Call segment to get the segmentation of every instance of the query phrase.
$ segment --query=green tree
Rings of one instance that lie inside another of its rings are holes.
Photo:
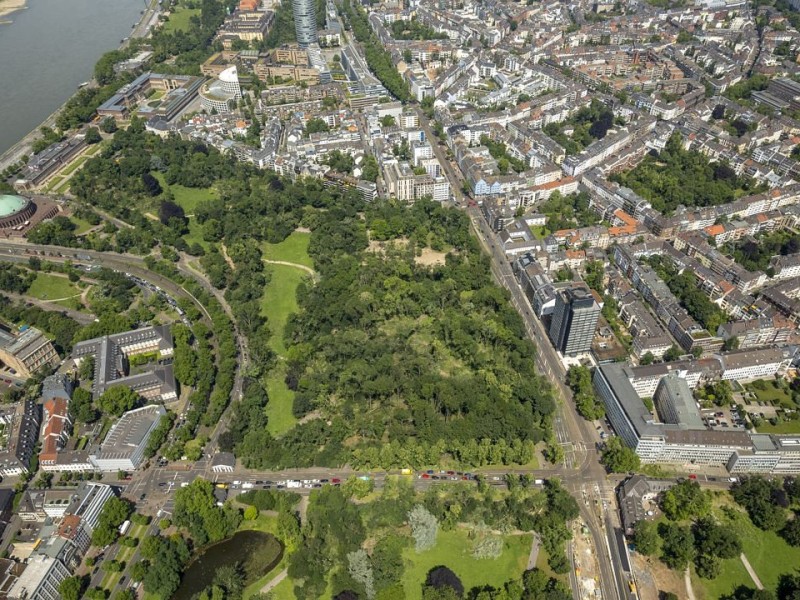
[[[723,559],[735,558],[742,553],[742,543],[734,529],[718,524],[713,517],[707,516],[699,518],[693,526],[693,533],[698,554],[712,556]]]
[[[112,117],[106,117],[101,121],[100,128],[103,132],[110,134],[117,132],[117,125],[115,119]]]
[[[367,155],[364,159],[361,166],[362,170],[361,179],[375,183],[379,175],[379,167],[376,158],[372,155]]]
[[[674,521],[698,518],[707,514],[711,506],[710,495],[700,487],[696,481],[686,480],[661,493],[660,506],[666,517]]]
[[[657,526],[653,521],[641,520],[636,523],[634,527],[633,542],[638,552],[645,555],[652,556],[658,552],[660,545],[660,539]]]
[[[796,513],[792,520],[788,521],[781,531],[781,535],[786,541],[788,543],[793,546],[800,546],[800,518]]]
[[[83,589],[83,581],[81,577],[75,576],[64,579],[59,586],[59,592],[62,600],[80,600]]]
[[[634,450],[626,446],[620,438],[615,436],[609,439],[601,455],[601,462],[609,472],[616,473],[621,473],[637,471],[640,467],[640,461],[639,457]]]
[[[779,482],[767,479],[761,476],[740,477],[740,481],[732,486],[731,493],[735,501],[746,509],[751,520],[755,526],[768,531],[778,531],[786,524],[786,509],[781,505],[785,503],[785,493]]]
[[[430,549],[435,545],[438,531],[438,523],[435,517],[422,505],[416,505],[408,514],[408,519],[412,534],[415,541],[415,550],[420,553]]]
[[[672,523],[661,523],[658,527],[659,533],[662,539],[662,561],[669,567],[676,570],[683,570],[694,557],[695,553],[693,536],[689,527]]]
[[[90,381],[94,379],[95,359],[93,355],[89,355],[81,360],[81,361],[78,373],[79,378],[84,381]]]
[[[116,385],[109,388],[98,398],[97,403],[101,410],[114,416],[120,416],[121,414],[134,408],[140,399],[140,396],[129,387],[124,385]]]
[[[699,555],[695,557],[694,561],[697,573],[701,578],[708,579],[713,579],[719,576],[721,572],[721,563],[718,557],[711,555]]]
[[[90,145],[98,143],[102,141],[102,137],[96,127],[90,127],[86,130],[84,139],[86,143]]]
[[[665,362],[672,362],[678,360],[682,356],[683,352],[681,348],[675,345],[673,345],[665,352],[663,358]]]

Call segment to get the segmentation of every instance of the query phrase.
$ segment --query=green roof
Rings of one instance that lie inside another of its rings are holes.
[[[27,204],[28,200],[20,196],[14,195],[0,195],[0,218],[11,216],[21,211]]]

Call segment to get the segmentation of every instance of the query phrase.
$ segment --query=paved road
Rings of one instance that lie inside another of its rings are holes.
[[[542,323],[536,316],[527,298],[515,279],[511,267],[477,206],[466,208],[476,232],[485,250],[491,258],[492,271],[498,283],[508,290],[513,304],[523,319],[528,335],[535,343],[538,349],[535,359],[539,370],[548,377],[559,400],[559,413],[555,420],[554,427],[558,441],[565,450],[565,468],[573,468],[574,472],[564,478],[565,486],[577,497],[589,484],[596,486],[591,491],[604,514],[613,513],[613,485],[599,461],[599,455],[595,449],[600,438],[592,426],[577,414],[570,390],[565,384],[566,369],[550,342]],[[615,543],[613,529],[605,527],[603,521],[590,504],[580,504],[581,517],[592,535],[600,570],[600,588],[604,598],[629,598],[631,594],[627,585],[620,576],[621,566],[610,550]]]
[[[421,126],[431,143],[434,152],[450,182],[453,195],[458,205],[466,208],[476,233],[491,260],[492,271],[496,280],[510,292],[512,302],[522,317],[529,337],[536,343],[538,350],[535,360],[540,371],[548,377],[560,401],[560,410],[554,421],[554,428],[558,441],[565,449],[565,469],[575,469],[563,477],[565,484],[573,494],[577,494],[588,483],[598,482],[597,500],[611,496],[613,489],[594,449],[599,437],[591,426],[576,413],[570,391],[565,384],[566,371],[560,359],[550,343],[541,321],[535,317],[529,302],[515,279],[511,268],[487,223],[476,206],[469,207],[461,189],[463,177],[447,158],[444,146],[439,145],[422,110],[417,109]],[[604,598],[628,598],[630,593],[626,582],[621,581],[609,549],[613,542],[613,531],[607,531],[596,514],[585,505],[581,507],[581,516],[589,529],[597,550],[601,577],[600,586]],[[608,507],[614,504],[605,502],[603,510],[608,511]]]

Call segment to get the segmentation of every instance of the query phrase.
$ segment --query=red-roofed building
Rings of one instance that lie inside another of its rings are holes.
[[[67,442],[72,422],[69,416],[69,401],[65,398],[56,397],[48,399],[44,404],[43,411],[43,419],[44,425],[42,437],[42,449],[39,455],[39,464],[43,467],[55,465],[59,452]]]

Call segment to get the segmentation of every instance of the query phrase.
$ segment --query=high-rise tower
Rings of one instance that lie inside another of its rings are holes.
[[[315,0],[292,0],[293,12],[295,23],[296,35],[297,41],[300,46],[305,48],[309,45],[318,41],[315,8]]]
[[[556,301],[549,333],[555,347],[565,355],[577,355],[590,349],[601,308],[588,288],[579,287],[561,290],[556,296]]]

